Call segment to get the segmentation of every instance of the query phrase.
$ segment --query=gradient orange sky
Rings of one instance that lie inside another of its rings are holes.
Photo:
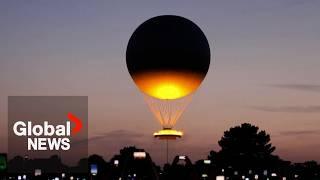
[[[245,122],[256,125],[270,133],[272,142],[278,149],[274,152],[284,159],[294,161],[315,160],[320,161],[320,35],[320,1],[306,0],[280,0],[258,1],[254,0],[214,1],[198,3],[187,1],[182,4],[177,1],[152,2],[148,1],[130,2],[108,1],[28,1],[2,0],[0,4],[0,142],[0,152],[6,151],[7,119],[7,96],[28,95],[80,95],[89,97],[89,116],[90,152],[100,154],[109,159],[125,145],[135,145],[150,152],[153,159],[160,163],[165,161],[164,143],[154,140],[151,134],[161,127],[151,113],[127,71],[125,59],[126,46],[131,35],[137,26],[151,17],[164,14],[172,14],[185,17],[196,23],[206,35],[211,47],[212,63],[206,78],[183,115],[177,124],[177,129],[184,130],[186,135],[183,139],[171,144],[171,157],[176,154],[187,154],[194,160],[206,157],[211,149],[219,150],[217,143],[225,130]]]

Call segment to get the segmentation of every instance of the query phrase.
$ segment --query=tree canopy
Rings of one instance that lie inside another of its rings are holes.
[[[277,163],[278,165],[279,159],[277,156],[272,155],[272,153],[276,148],[271,144],[270,139],[270,135],[263,130],[261,130],[256,126],[246,123],[239,126],[235,126],[224,132],[223,136],[218,143],[221,148],[219,152],[212,151],[208,157],[215,160],[219,166],[230,167],[241,169],[244,168],[252,168],[275,167]]]

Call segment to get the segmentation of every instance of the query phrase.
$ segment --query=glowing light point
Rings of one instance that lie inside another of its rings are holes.
[[[181,138],[183,136],[183,132],[181,131],[179,131],[171,129],[165,129],[161,130],[157,132],[156,132],[152,135],[157,138],[164,139],[172,139]]]

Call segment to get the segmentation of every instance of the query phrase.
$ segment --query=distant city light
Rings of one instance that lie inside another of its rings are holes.
[[[272,173],[271,175],[272,177],[276,177],[278,175],[276,173]]]
[[[211,164],[211,160],[204,160],[204,164]]]
[[[206,174],[202,174],[203,179],[204,178],[209,176]]]
[[[133,155],[135,159],[145,159],[146,157],[146,152],[134,152]]]
[[[216,180],[225,180],[225,177],[223,176],[216,176]]]
[[[90,172],[93,176],[97,175],[98,171],[97,165],[95,164],[91,164],[90,167]]]
[[[34,174],[36,176],[41,176],[42,172],[41,169],[35,169]]]
[[[179,160],[185,160],[186,158],[186,156],[179,156]]]

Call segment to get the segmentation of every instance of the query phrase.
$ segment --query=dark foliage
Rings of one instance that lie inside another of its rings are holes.
[[[279,158],[271,154],[276,149],[272,145],[270,141],[270,136],[264,131],[259,131],[259,128],[247,123],[245,123],[240,126],[238,126],[231,128],[227,131],[224,132],[224,135],[218,143],[222,149],[218,153],[212,152],[210,154],[210,158],[216,160],[219,166],[229,167],[230,166],[234,168],[240,169],[257,168],[264,168],[277,167],[279,162]]]

